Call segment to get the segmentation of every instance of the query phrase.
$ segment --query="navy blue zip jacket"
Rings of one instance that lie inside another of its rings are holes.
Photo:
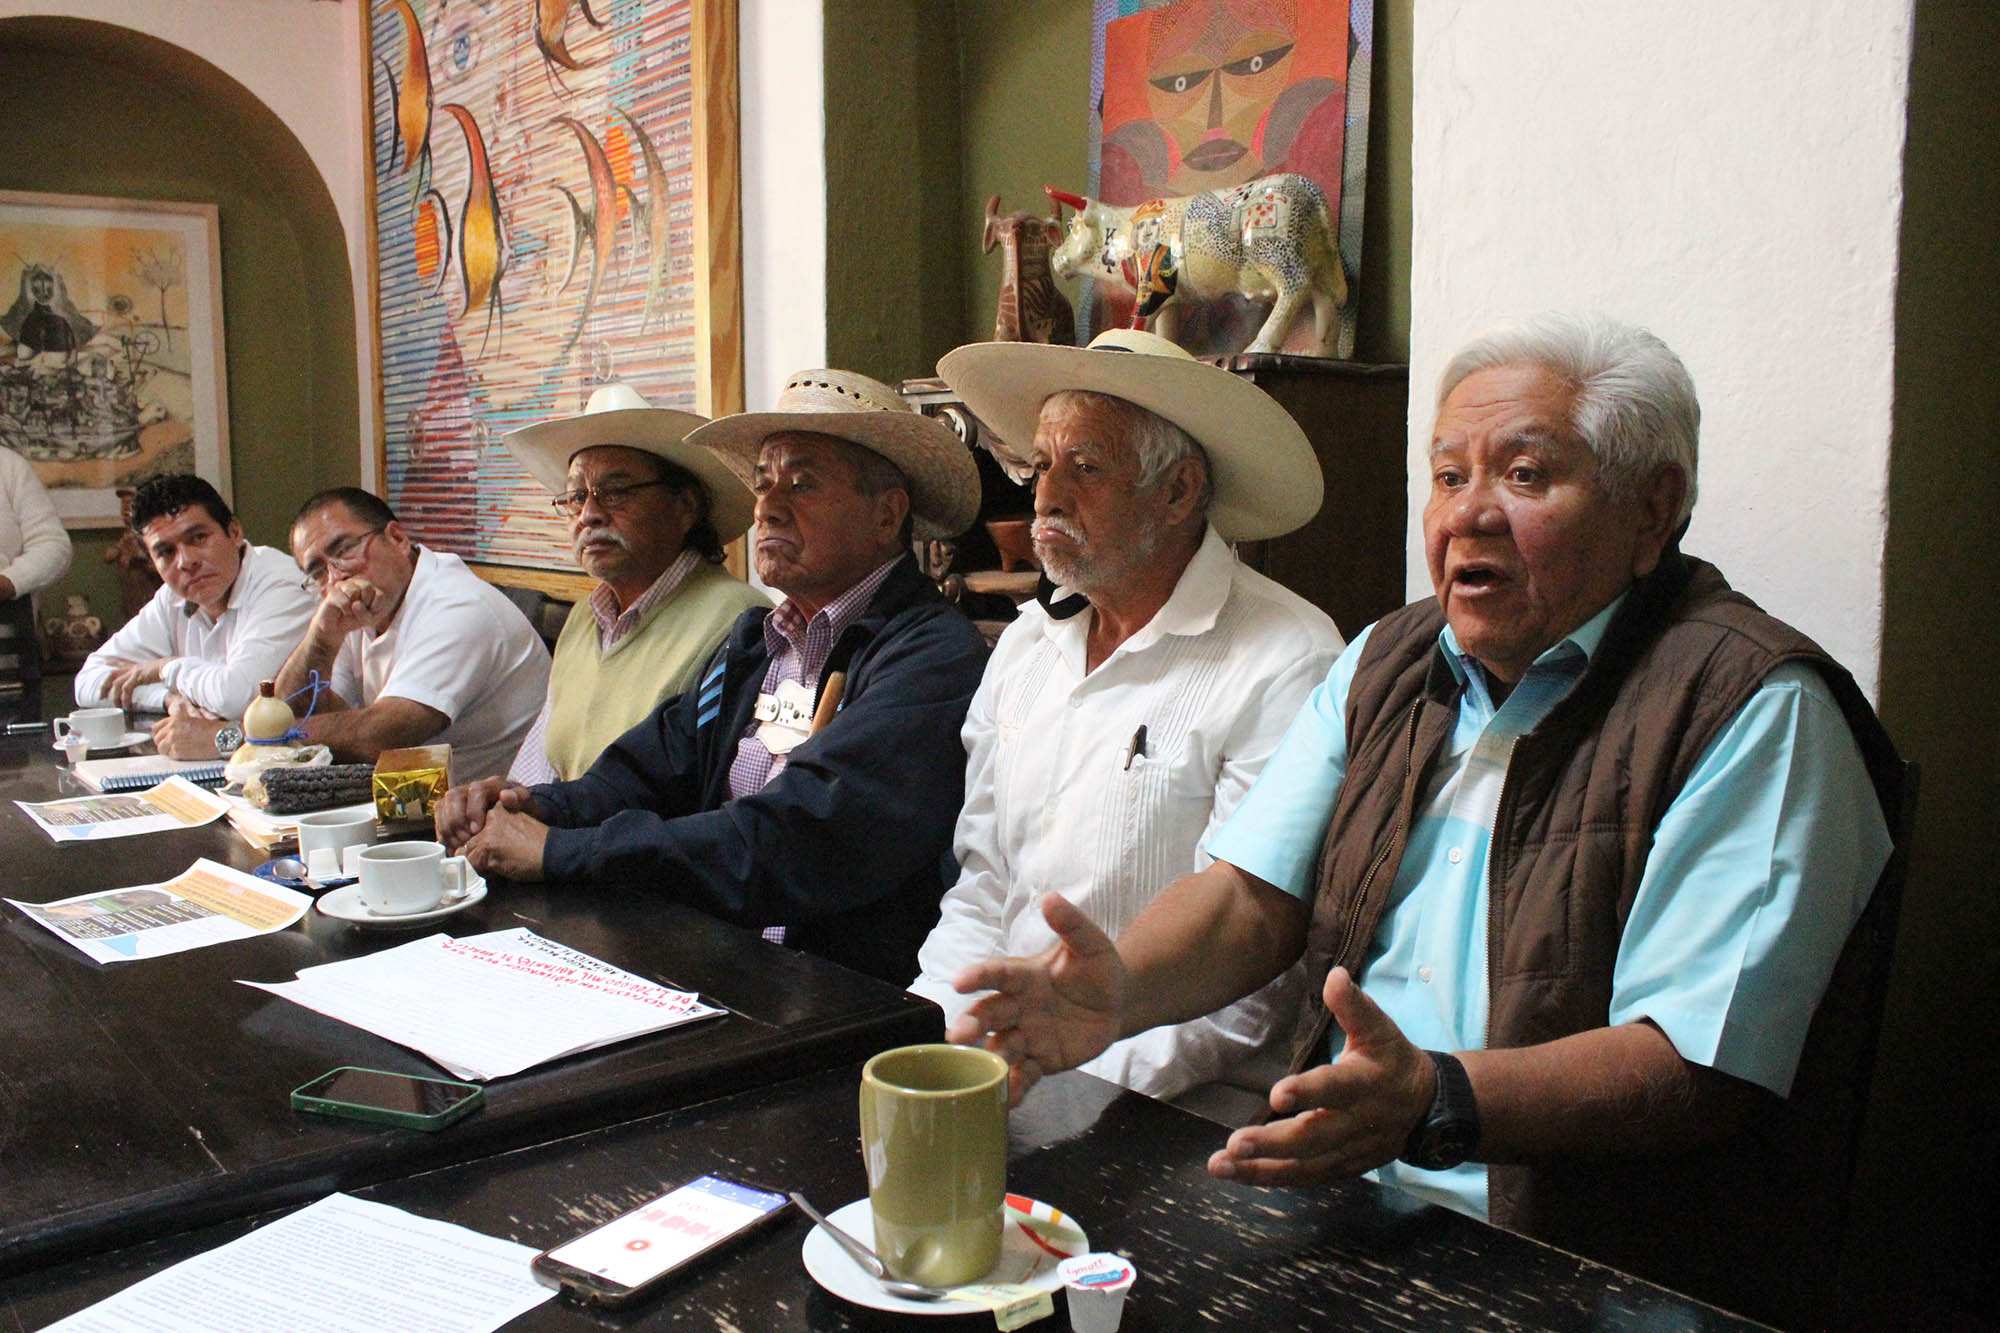
[[[950,843],[962,800],[965,762],[959,731],[988,654],[983,639],[906,556],[893,569],[866,610],[837,641],[820,679],[844,670],[846,687],[836,718],[791,751],[784,768],[759,792],[732,800],[728,773],[769,664],[762,628],[766,611],[752,609],[739,618],[694,690],[669,699],[615,742],[575,781],[537,786],[532,792],[549,829],[543,872],[550,881],[640,884],[743,926],[785,925],[788,944],[900,985],[917,975],[916,952],[938,918],[940,897],[951,881]]]

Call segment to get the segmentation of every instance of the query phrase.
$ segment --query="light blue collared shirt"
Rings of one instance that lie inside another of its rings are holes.
[[[1889,835],[1857,744],[1818,672],[1796,663],[1773,672],[1709,746],[1660,824],[1615,961],[1608,1026],[1649,1018],[1684,1058],[1786,1094],[1818,997],[1890,851]],[[1359,977],[1370,997],[1422,1048],[1474,1050],[1486,1046],[1488,854],[1495,806],[1515,739],[1532,729],[1579,678],[1618,605],[1617,601],[1538,658],[1501,705],[1493,704],[1483,670],[1462,654],[1448,625],[1439,639],[1463,688],[1456,725],[1429,778],[1391,896]],[[1303,899],[1310,899],[1321,842],[1346,768],[1345,708],[1353,674],[1373,626],[1352,643],[1302,709],[1257,783],[1209,847],[1210,853]],[[1370,1174],[1387,1183],[1484,1218],[1487,1171],[1479,1163],[1431,1173],[1394,1161]],[[1330,1055],[1337,1058],[1344,1038],[1335,1030]]]

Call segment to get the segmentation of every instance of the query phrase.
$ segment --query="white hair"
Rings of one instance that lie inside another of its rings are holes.
[[[1439,412],[1457,384],[1478,371],[1508,366],[1539,365],[1575,387],[1570,426],[1597,458],[1599,479],[1609,494],[1619,500],[1633,500],[1664,465],[1679,466],[1687,485],[1678,520],[1685,521],[1695,505],[1700,409],[1692,378],[1678,356],[1652,333],[1601,314],[1545,312],[1501,323],[1479,334],[1453,356],[1441,375],[1435,403]]]
[[[1146,408],[1116,396],[1085,390],[1061,390],[1044,399],[1041,410],[1046,416],[1052,409],[1057,420],[1072,418],[1090,409],[1109,410],[1122,417],[1124,425],[1119,437],[1133,449],[1141,470],[1136,489],[1145,491],[1159,483],[1175,465],[1189,457],[1199,459],[1203,468],[1203,482],[1198,501],[1199,511],[1206,514],[1214,502],[1214,484],[1206,451],[1181,427]]]

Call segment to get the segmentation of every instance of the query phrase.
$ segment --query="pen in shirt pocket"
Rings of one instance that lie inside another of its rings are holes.
[[[1124,770],[1129,771],[1135,757],[1144,757],[1148,754],[1146,749],[1147,727],[1143,723],[1135,731],[1127,748],[1123,766]]]

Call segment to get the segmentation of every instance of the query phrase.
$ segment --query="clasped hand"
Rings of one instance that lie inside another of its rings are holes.
[[[536,881],[542,878],[547,826],[536,817],[538,811],[528,787],[496,777],[450,789],[434,809],[434,822],[439,841],[453,854],[463,854],[478,873],[519,881]]]

